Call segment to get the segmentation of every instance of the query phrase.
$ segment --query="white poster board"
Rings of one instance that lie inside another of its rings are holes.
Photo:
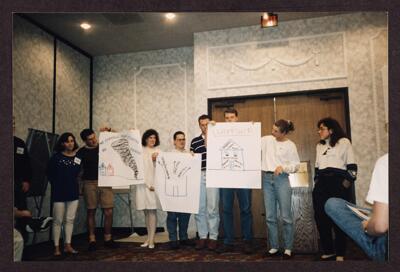
[[[201,176],[201,157],[199,154],[191,155],[190,153],[174,152],[161,152],[157,157],[155,175],[155,188],[161,204],[164,211],[191,213],[197,214],[199,209],[200,188]]]
[[[98,173],[99,175],[98,186],[107,187],[107,186],[120,188],[132,185],[144,183],[143,172],[143,165],[142,148],[140,134],[138,130],[130,130],[117,133],[113,132],[101,132],[99,138],[99,168]]]
[[[252,188],[261,189],[261,124],[258,122],[226,122],[222,123],[208,124],[207,145],[207,160],[206,187],[217,188]]]

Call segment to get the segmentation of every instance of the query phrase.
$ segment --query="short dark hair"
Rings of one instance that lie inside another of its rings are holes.
[[[157,131],[153,129],[149,129],[145,131],[142,137],[142,146],[146,146],[146,141],[150,136],[155,135],[156,139],[155,147],[156,146],[160,145],[159,135]]]
[[[80,136],[83,141],[86,141],[87,137],[95,133],[91,128],[87,128],[85,129],[84,129],[80,132]]]
[[[325,126],[329,129],[332,130],[332,134],[330,137],[330,144],[333,148],[335,146],[338,141],[342,138],[347,138],[347,137],[344,131],[337,120],[333,118],[329,117],[327,117],[318,121],[317,126],[318,129],[321,125],[321,124]]]
[[[290,132],[290,131],[294,131],[294,125],[292,121],[283,119],[279,119],[273,124],[277,127],[278,127],[281,133],[285,133],[286,134]]]
[[[176,131],[173,136],[173,140],[176,140],[177,135],[184,135],[185,137],[185,133],[181,131]]]
[[[62,152],[66,149],[65,148],[63,145],[63,143],[67,142],[69,137],[72,137],[74,141],[74,149],[72,150],[75,150],[79,148],[78,144],[77,144],[75,136],[71,133],[70,132],[66,132],[62,134],[58,139],[54,149],[56,153],[57,152]]]
[[[232,108],[229,108],[224,111],[224,116],[228,113],[232,113],[236,115],[234,116],[238,116],[238,111],[236,109]]]
[[[198,122],[202,121],[200,120],[205,120],[206,119],[211,120],[210,116],[205,114],[202,115],[198,117]]]

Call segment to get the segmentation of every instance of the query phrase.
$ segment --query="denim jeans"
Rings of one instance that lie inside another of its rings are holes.
[[[280,219],[282,219],[282,223],[283,230],[282,230],[284,249],[292,250],[293,244],[293,237],[294,233],[293,226],[293,216],[291,204],[292,194],[292,188],[291,188],[287,173],[283,173],[277,176],[272,173],[268,173],[264,171],[262,173],[264,201],[266,212],[266,221],[268,233],[268,239],[270,247],[271,248],[279,249],[278,228],[277,205],[279,203]]]
[[[187,240],[188,236],[187,232],[189,223],[190,215],[192,215],[188,213],[172,212],[167,212],[167,228],[169,235],[169,240],[172,241],[177,241],[178,239],[177,232],[177,228],[179,225],[179,240]]]
[[[243,239],[247,241],[251,241],[253,237],[252,226],[251,200],[251,189],[235,189],[221,188],[221,191],[223,203],[223,218],[224,240],[224,244],[233,244],[234,240],[234,234],[233,211],[234,196],[235,191],[239,201],[241,227]]]
[[[202,170],[201,175],[200,198],[199,210],[199,214],[195,214],[195,218],[198,234],[201,239],[206,239],[209,234],[209,239],[216,240],[218,239],[218,234],[220,218],[219,213],[219,188],[206,188],[206,172]]]
[[[325,210],[329,217],[331,217],[335,224],[345,232],[349,237],[355,241],[372,260],[379,261],[385,261],[385,258],[387,250],[387,234],[380,236],[372,236],[364,232],[362,225],[363,220],[354,213],[347,205],[352,206],[358,208],[355,205],[342,199],[338,198],[330,198],[325,205]]]

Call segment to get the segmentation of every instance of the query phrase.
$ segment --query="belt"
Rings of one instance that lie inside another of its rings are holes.
[[[274,172],[272,171],[266,171],[267,174],[274,174]]]

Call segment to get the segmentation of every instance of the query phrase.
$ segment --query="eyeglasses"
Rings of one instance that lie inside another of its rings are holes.
[[[320,131],[328,130],[328,128],[324,127],[319,128],[317,129],[318,133]]]

